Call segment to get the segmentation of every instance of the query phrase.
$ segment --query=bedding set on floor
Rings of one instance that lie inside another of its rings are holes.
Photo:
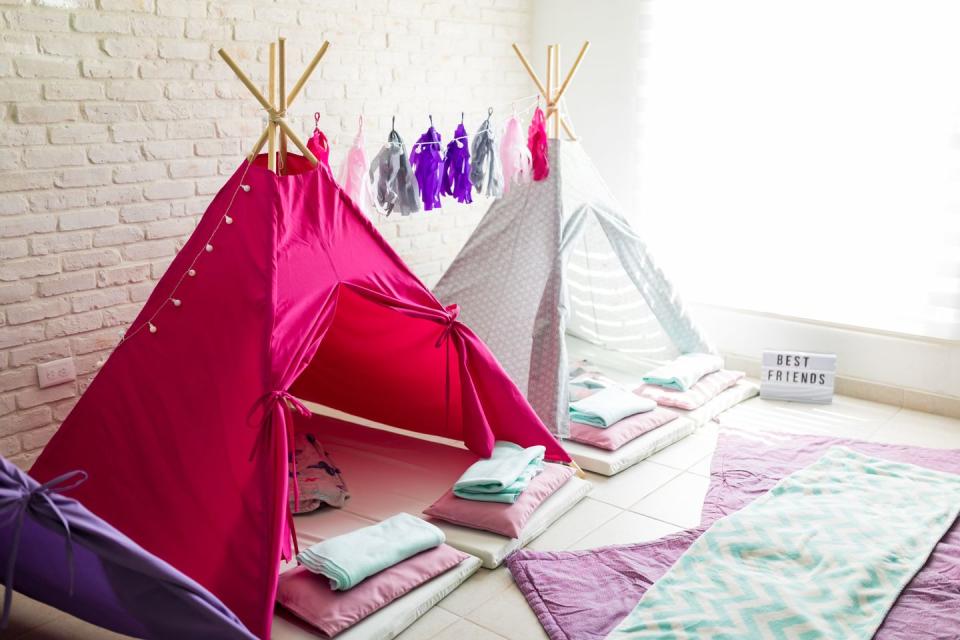
[[[574,472],[570,467],[543,463],[544,449],[539,446],[524,448],[510,442],[496,442],[491,458],[479,460],[469,467],[450,490],[423,512],[427,516],[462,526],[492,532],[511,538],[518,538],[529,519],[540,505],[570,479]]]
[[[504,542],[519,537],[536,511],[573,477],[573,468],[544,461],[545,446],[522,447],[510,442],[496,441],[490,458],[480,459],[466,450],[348,423],[323,416],[300,417],[294,443],[297,491],[290,489],[291,506],[295,506],[295,493],[299,494],[298,534],[314,543],[296,556],[300,566],[280,574],[276,602],[306,625],[328,637],[340,635],[366,639],[371,615],[394,616],[388,606],[422,586],[428,588],[471,561],[474,570],[481,561],[456,548],[447,531],[459,529],[442,524],[447,521],[472,530],[497,533]],[[410,500],[412,488],[435,497],[437,480],[450,488],[424,512],[434,523],[408,513],[393,513],[398,508],[418,513],[422,507]],[[391,476],[398,495],[384,495],[383,476]],[[432,605],[453,587],[426,596]],[[333,525],[330,516],[352,519],[346,526]],[[382,621],[376,624],[376,637],[385,637]],[[344,475],[358,493],[350,497]],[[404,606],[422,612],[422,604],[412,603]],[[348,532],[328,539],[329,530]],[[422,470],[414,467],[416,459],[426,465]],[[318,509],[323,503],[338,509]]]
[[[446,545],[443,532],[434,526],[410,514],[400,513],[377,524],[320,542],[300,552],[297,558],[302,565],[280,575],[277,593],[278,603],[328,636],[334,636],[413,589],[456,566],[469,556]]]
[[[517,551],[506,561],[516,581],[552,640],[589,640],[635,638],[834,638],[927,639],[956,637],[960,624],[960,528],[955,521],[960,503],[960,451],[928,449],[821,437],[724,430],[719,438],[700,527],[649,542],[576,552]]]
[[[742,372],[723,370],[723,359],[713,354],[694,353],[683,355],[643,376],[644,384],[633,390],[626,389],[593,369],[580,366],[571,368],[574,376],[569,383],[570,440],[608,451],[616,451],[628,443],[681,417],[681,413],[675,410],[690,411],[697,409],[740,381],[745,376]]]

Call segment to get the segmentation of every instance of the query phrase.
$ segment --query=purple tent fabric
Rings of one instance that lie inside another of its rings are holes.
[[[102,627],[121,633],[142,638],[254,639],[239,619],[207,590],[165,562],[152,555],[76,501],[61,494],[85,480],[86,474],[79,471],[66,474],[41,485],[8,461],[0,456],[0,570],[5,586],[5,608],[8,615],[12,589]]]
[[[743,507],[767,491],[783,477],[816,461],[831,446],[844,446],[869,455],[952,473],[960,473],[960,450],[940,450],[816,436],[752,432],[724,429],[720,434],[711,469],[711,478],[699,528],[682,531],[650,542],[571,552],[516,551],[507,560],[507,566],[551,640],[602,640],[630,612],[652,583],[659,579],[700,534],[716,520]],[[960,523],[954,523],[922,568],[897,599],[874,638],[878,640],[913,640],[953,638],[960,627]]]

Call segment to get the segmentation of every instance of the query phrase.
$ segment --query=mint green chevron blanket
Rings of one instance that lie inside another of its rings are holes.
[[[688,549],[609,636],[608,640],[643,639],[798,639],[870,639],[903,588],[926,561],[933,548],[955,520],[960,509],[960,477],[862,455],[836,446],[813,464],[788,476],[750,505],[716,522]]]

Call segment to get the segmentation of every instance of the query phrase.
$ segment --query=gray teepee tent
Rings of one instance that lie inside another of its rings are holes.
[[[550,429],[560,437],[568,435],[568,367],[566,340],[569,335],[625,356],[647,368],[683,353],[713,350],[688,315],[664,273],[652,262],[645,244],[623,215],[600,175],[579,143],[554,139],[549,142],[550,175],[545,180],[511,188],[506,196],[494,203],[433,291],[442,302],[460,304],[462,318],[480,335]]]

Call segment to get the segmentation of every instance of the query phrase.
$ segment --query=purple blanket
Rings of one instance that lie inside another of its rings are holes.
[[[727,428],[721,431],[711,469],[711,480],[702,513],[701,526],[645,543],[614,546],[585,551],[561,552],[516,551],[506,561],[515,581],[552,640],[602,640],[631,611],[652,583],[659,579],[696,538],[717,519],[739,509],[770,489],[781,478],[816,461],[831,446],[841,445],[869,455],[952,473],[960,473],[960,450],[941,450],[814,436],[746,432]],[[960,623],[960,522],[954,524],[894,604],[874,638],[912,640],[956,638]]]

